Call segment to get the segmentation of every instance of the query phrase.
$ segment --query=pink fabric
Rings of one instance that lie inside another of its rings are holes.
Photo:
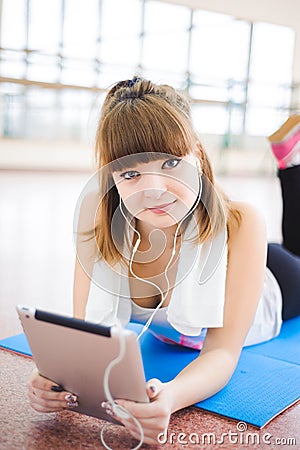
[[[277,159],[281,160],[287,156],[291,151],[300,139],[300,129],[298,129],[295,134],[293,134],[290,138],[285,141],[282,141],[278,143],[272,143],[272,148],[273,152]]]
[[[183,335],[181,335],[180,340],[180,345],[191,348],[199,350],[201,350],[203,346],[204,341],[195,342],[195,341],[187,336]]]
[[[280,169],[285,169],[287,165],[293,158],[300,148],[300,129],[298,126],[294,134],[287,139],[280,142],[271,144],[272,150],[274,155],[278,161],[278,165]]]
[[[203,346],[204,342],[204,339],[197,340],[197,337],[192,338],[181,334],[178,341],[176,340],[171,339],[161,334],[153,333],[149,328],[149,330],[156,338],[165,343],[170,344],[182,346],[190,348],[197,350],[201,350]]]

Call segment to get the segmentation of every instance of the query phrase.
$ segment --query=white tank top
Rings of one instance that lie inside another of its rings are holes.
[[[191,244],[190,239],[195,229],[190,224],[185,232],[179,258],[176,280],[168,307],[158,310],[150,327],[150,331],[163,340],[194,348],[201,348],[208,327],[223,327],[223,317],[227,263],[227,254],[226,233],[220,233],[213,241],[208,241],[201,245]],[[119,318],[124,326],[131,320],[140,323],[145,323],[152,313],[153,309],[139,307],[131,301],[127,267],[117,264],[112,268],[104,261],[94,263],[93,281],[90,290],[86,311],[86,320],[111,325]],[[269,269],[266,269],[264,286],[253,323],[246,338],[245,345],[251,345],[271,339],[279,333],[282,321],[281,316],[282,300],[279,285]]]

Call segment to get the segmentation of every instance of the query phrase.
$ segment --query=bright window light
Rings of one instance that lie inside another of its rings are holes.
[[[251,135],[268,135],[278,128],[287,117],[291,98],[292,69],[293,61],[295,33],[290,28],[266,23],[255,23],[253,30],[252,53],[250,68],[250,80],[248,88],[248,104],[246,114],[246,132]]]
[[[102,96],[107,88],[119,80],[141,75],[158,83],[167,83],[188,93],[193,102],[193,117],[200,132],[227,136],[236,135],[266,135],[278,127],[288,116],[291,106],[295,32],[291,28],[267,23],[252,23],[224,14],[201,10],[192,10],[188,7],[163,1],[142,0],[2,0],[1,25],[0,75],[2,79],[1,94],[5,107],[2,134],[13,136],[37,136],[43,133],[58,137],[65,136],[76,139],[84,135],[86,127],[85,116],[89,117],[90,111],[87,101],[94,102],[95,89],[101,91],[97,95]],[[31,83],[44,82],[56,101],[47,103],[49,97],[37,86],[29,87],[22,83],[23,78]],[[29,100],[29,96],[41,97],[41,106]],[[62,86],[58,89],[57,84],[66,85],[71,89],[62,95]],[[71,108],[69,96],[75,99]],[[15,86],[10,80],[16,80]]]
[[[30,0],[28,36],[28,47],[32,50],[37,50],[45,53],[46,54],[56,54],[59,50],[59,46],[61,27],[62,26],[60,18],[62,5],[60,0],[43,1],[37,0]],[[15,27],[13,32],[16,32]]]
[[[207,82],[209,79],[211,84],[220,80],[225,80],[234,79],[237,81],[245,79],[247,73],[248,53],[250,33],[250,24],[244,21],[236,20],[229,16],[200,11],[195,13],[194,18],[194,25],[192,35],[191,57],[190,68],[192,76],[198,76]]]

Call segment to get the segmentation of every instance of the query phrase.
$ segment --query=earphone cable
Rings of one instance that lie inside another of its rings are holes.
[[[129,270],[133,277],[141,281],[149,284],[157,288],[161,296],[161,300],[147,321],[142,330],[137,337],[138,341],[149,327],[156,313],[166,299],[170,289],[170,284],[167,272],[173,260],[176,253],[176,240],[180,227],[185,219],[194,212],[200,201],[202,192],[201,174],[199,173],[200,187],[197,200],[192,208],[180,221],[177,226],[174,237],[172,253],[164,271],[164,276],[166,280],[167,286],[165,294],[159,286],[152,282],[139,277],[135,274],[132,268],[133,260],[141,241],[141,235],[131,224],[128,220],[122,209],[122,202],[121,197],[119,206],[122,214],[125,220],[129,226],[138,237],[131,254],[129,265]],[[104,391],[107,399],[112,408],[113,412],[119,413],[119,416],[126,414],[127,417],[132,419],[138,428],[140,435],[140,440],[137,446],[131,450],[138,450],[144,442],[144,432],[139,420],[123,407],[115,402],[111,394],[109,386],[109,379],[112,368],[120,362],[121,362],[125,355],[126,349],[126,342],[121,323],[117,320],[117,326],[119,330],[118,334],[120,343],[119,354],[110,362],[105,371],[103,385],[104,383]],[[107,450],[114,450],[106,444],[104,437],[104,433],[107,427],[106,423],[102,428],[100,435],[102,443]]]

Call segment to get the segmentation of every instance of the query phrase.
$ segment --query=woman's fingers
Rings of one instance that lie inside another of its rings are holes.
[[[38,388],[29,388],[29,395],[32,395],[41,398],[45,400],[68,401],[73,401],[73,402],[77,401],[77,396],[70,393],[71,392],[63,391],[59,393],[58,393],[51,391]]]
[[[38,412],[48,413],[61,411],[62,409],[62,407],[51,407],[47,404],[46,406],[43,405],[38,402],[39,403],[30,402],[31,407]]]
[[[157,436],[168,427],[171,413],[171,398],[166,384],[157,379],[150,379],[146,385],[147,391],[150,401],[149,403],[140,403],[119,399],[115,401],[137,419],[144,432],[144,442],[148,444],[158,444]],[[116,418],[125,425],[128,430],[137,440],[141,440],[141,434],[134,418],[126,419],[119,418],[116,410]]]
[[[30,379],[28,383],[28,394],[31,406],[36,410],[40,412],[53,412],[58,411],[65,408],[76,408],[78,405],[78,401],[77,396],[69,392],[63,390],[63,388],[57,384],[53,383],[53,381],[47,379],[41,376],[36,369],[32,373]]]
[[[146,384],[146,387],[148,395],[150,400],[154,399],[161,391],[163,388],[163,384],[159,379],[153,378],[154,379],[150,379]]]
[[[32,373],[28,383],[29,386],[33,388],[37,388],[41,390],[44,390],[49,391],[53,390],[52,387],[54,387],[54,389],[59,390],[60,386],[52,381],[42,376],[38,373],[37,369],[35,369]]]
[[[155,402],[146,404],[142,403],[137,403],[125,400],[119,400],[119,399],[115,401],[127,410],[135,417],[139,418],[139,420],[156,418],[165,417],[169,415],[170,413],[169,409],[165,403],[161,402]]]
[[[67,391],[63,391],[59,393],[38,388],[29,387],[28,394],[30,399],[36,402],[38,398],[40,401],[49,402],[57,402],[54,404],[64,407],[71,406],[69,405],[74,403],[78,402],[77,396]],[[75,405],[70,405],[73,406]]]

